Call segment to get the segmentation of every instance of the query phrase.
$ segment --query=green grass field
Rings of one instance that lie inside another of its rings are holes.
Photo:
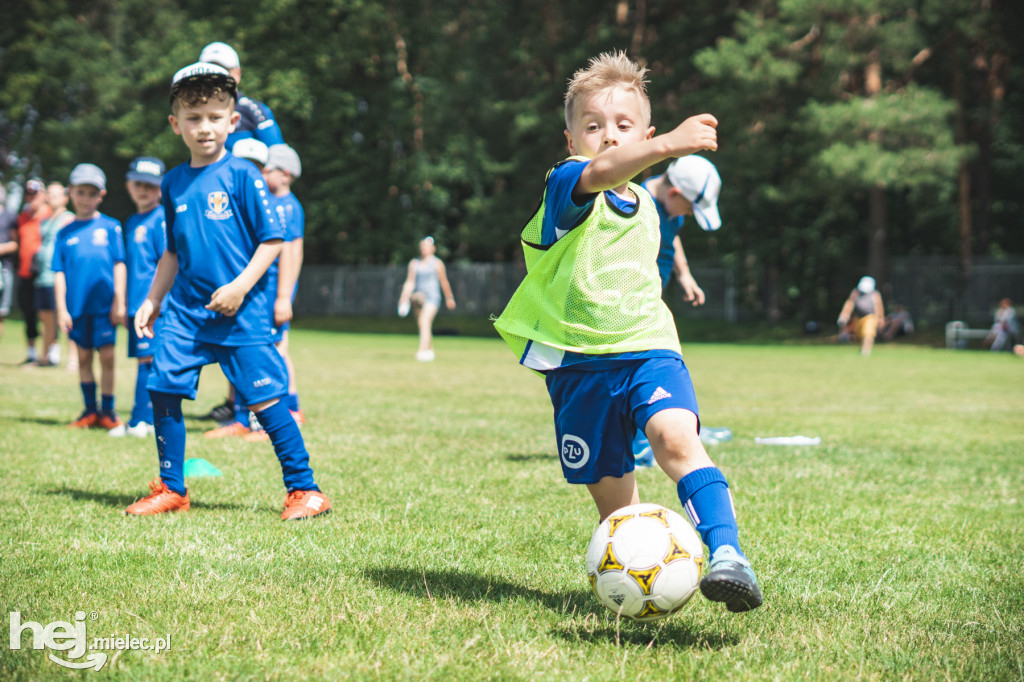
[[[203,457],[223,471],[223,477],[189,479],[193,511],[163,518],[124,518],[120,510],[143,494],[157,470],[154,443],[64,428],[82,409],[76,378],[61,369],[21,369],[22,328],[8,321],[0,356],[0,604],[26,622],[72,621],[80,611],[89,637],[170,637],[169,651],[112,650],[101,672],[64,670],[46,655],[69,659],[70,652],[35,650],[27,631],[19,651],[0,644],[0,679],[252,679],[893,680],[1024,680],[1024,361],[1003,354],[883,345],[867,360],[851,346],[684,345],[706,425],[731,427],[735,440],[708,449],[733,486],[744,546],[764,586],[765,606],[737,616],[697,596],[679,615],[653,624],[619,622],[590,595],[583,569],[583,554],[597,518],[586,490],[564,484],[556,458],[550,405],[541,380],[520,367],[500,340],[440,337],[436,363],[415,363],[413,336],[296,331],[292,337],[307,425],[303,428],[321,487],[333,498],[334,514],[310,522],[286,525],[277,519],[284,493],[271,445],[202,439],[207,423],[189,419],[188,457]],[[657,469],[638,472],[642,499],[679,509],[673,484]],[[185,404],[186,416],[204,413],[223,396],[224,382],[215,366],[205,373],[197,402]],[[817,448],[755,445],[755,435],[820,435]],[[118,407],[127,414],[135,372],[119,352]]]

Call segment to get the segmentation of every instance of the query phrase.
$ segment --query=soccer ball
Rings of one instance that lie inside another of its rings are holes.
[[[657,620],[678,611],[686,604],[698,587],[704,558],[702,542],[692,525],[680,514],[655,504],[636,504],[617,510],[601,523],[591,538],[586,555],[586,568],[590,584],[599,601],[620,616],[640,621]]]

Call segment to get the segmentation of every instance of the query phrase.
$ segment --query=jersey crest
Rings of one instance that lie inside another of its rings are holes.
[[[223,191],[215,191],[209,193],[207,199],[208,209],[205,214],[207,218],[214,220],[225,220],[232,217],[233,213],[229,207],[229,202],[227,193]]]
[[[108,239],[107,230],[104,228],[97,228],[93,230],[91,242],[95,246],[105,246],[109,243]]]

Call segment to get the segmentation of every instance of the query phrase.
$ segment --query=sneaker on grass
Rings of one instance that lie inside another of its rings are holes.
[[[762,603],[762,594],[748,560],[730,545],[723,545],[713,554],[708,571],[700,583],[701,592],[709,601],[724,602],[729,612],[742,612],[758,608]]]
[[[151,491],[150,495],[128,506],[125,511],[125,515],[154,515],[162,513],[188,511],[190,507],[190,502],[187,490],[184,496],[168,489],[162,480],[158,477],[148,484]]]

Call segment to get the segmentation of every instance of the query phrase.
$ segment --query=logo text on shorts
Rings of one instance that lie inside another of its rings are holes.
[[[86,618],[96,621],[97,615],[94,611],[88,615],[82,611],[75,612],[75,622],[55,621],[45,625],[31,621],[22,622],[20,611],[9,612],[9,650],[20,650],[23,646],[23,637],[27,631],[31,634],[31,649],[49,649],[55,651],[68,651],[67,660],[48,653],[49,660],[63,667],[74,669],[84,669],[91,668],[98,671],[107,663],[108,655],[96,650],[152,650],[158,653],[170,649],[170,634],[152,639],[132,637],[127,634],[95,638],[90,642],[86,633]]]
[[[590,454],[589,447],[584,440],[576,436],[568,434],[564,434],[561,441],[560,453],[561,459],[564,465],[571,469],[578,469],[584,466],[589,460]]]

